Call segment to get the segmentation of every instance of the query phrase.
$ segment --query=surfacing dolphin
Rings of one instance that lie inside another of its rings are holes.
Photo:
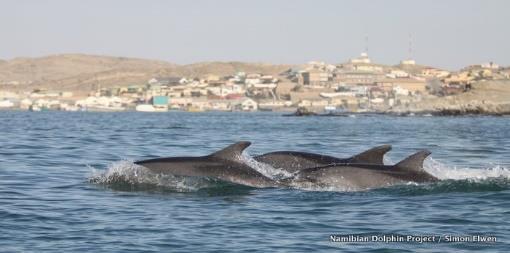
[[[348,189],[351,190],[362,190],[383,187],[411,182],[421,183],[438,181],[438,179],[427,172],[423,169],[423,160],[430,155],[430,151],[425,150],[416,153],[403,160],[395,165],[391,166],[368,164],[339,164],[306,169],[299,171],[295,177],[287,180],[288,185],[300,186],[327,187]]]
[[[293,173],[307,168],[311,168],[329,165],[332,164],[350,164],[354,163],[383,165],[383,158],[386,153],[392,149],[391,145],[382,145],[373,148],[351,157],[347,158],[339,158],[331,156],[317,154],[304,152],[292,151],[280,151],[272,152],[253,157],[256,161],[268,164],[275,168],[284,170],[288,172]]]
[[[265,187],[274,187],[280,184],[265,176],[256,170],[245,164],[242,158],[242,153],[251,143],[246,141],[242,141],[231,145],[221,150],[206,156],[194,157],[170,157],[145,160],[135,162],[135,164],[140,165],[147,168],[154,173],[169,174],[176,176],[201,177],[213,178],[228,182],[260,188]]]

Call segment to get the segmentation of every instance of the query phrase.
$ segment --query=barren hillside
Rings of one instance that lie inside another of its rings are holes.
[[[118,57],[86,55],[78,54],[62,54],[36,58],[18,58],[6,61],[0,60],[0,85],[17,86],[10,88],[23,89],[43,88],[69,90],[90,90],[96,87],[125,86],[133,84],[143,84],[153,77],[183,76],[190,77],[201,77],[211,74],[222,76],[232,74],[238,71],[265,73],[275,75],[291,67],[290,65],[276,65],[256,63],[228,62],[209,62],[186,65],[179,65],[163,61]]]

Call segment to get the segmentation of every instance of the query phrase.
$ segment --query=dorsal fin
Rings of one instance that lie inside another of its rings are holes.
[[[228,160],[239,160],[244,150],[251,145],[251,142],[247,141],[241,141],[230,145],[225,148],[211,154],[210,156],[212,156],[223,159]]]
[[[381,145],[368,150],[356,155],[349,158],[350,161],[354,163],[367,163],[372,164],[383,165],[383,159],[385,154],[392,149],[392,145]]]
[[[427,150],[422,150],[408,157],[400,162],[394,166],[395,168],[407,171],[423,171],[423,163],[426,158],[431,154],[431,152]]]

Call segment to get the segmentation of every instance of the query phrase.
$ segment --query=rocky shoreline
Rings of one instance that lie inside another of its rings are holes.
[[[473,89],[467,92],[457,95],[424,100],[419,102],[410,107],[397,107],[387,111],[388,113],[403,114],[430,114],[436,116],[451,116],[474,115],[510,115],[510,81],[488,81],[486,82],[480,82],[473,84]]]
[[[470,103],[464,104],[441,107],[436,107],[432,109],[424,108],[420,109],[415,107],[411,110],[396,110],[378,111],[356,112],[323,113],[319,113],[302,108],[298,108],[294,113],[283,115],[286,116],[330,116],[345,117],[353,115],[382,115],[405,116],[467,116],[471,115],[502,116],[510,115],[510,103],[503,104],[483,103],[485,104]]]
[[[424,109],[420,110],[418,109],[403,111],[388,111],[389,114],[404,115],[414,114],[417,115],[427,115],[429,114],[435,116],[452,116],[475,115],[488,115],[499,116],[510,115],[510,104],[491,104],[493,103],[485,104],[474,104],[470,103],[468,104],[464,104],[452,106],[438,107],[431,109]]]

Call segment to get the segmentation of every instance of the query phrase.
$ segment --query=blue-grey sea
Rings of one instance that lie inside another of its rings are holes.
[[[402,117],[375,115],[351,117],[285,117],[277,113],[189,113],[179,112],[157,113],[28,112],[0,111],[0,252],[224,252],[228,251],[283,252],[337,251],[342,252],[510,252],[510,118],[482,116],[470,117]],[[380,144],[392,144],[394,149],[386,156],[385,163],[392,164],[420,149],[429,149],[433,154],[426,160],[425,169],[442,180],[431,184],[409,184],[363,191],[346,191],[327,189],[259,189],[220,183],[205,184],[162,180],[134,168],[132,161],[163,156],[195,156],[208,154],[239,140],[248,140],[253,143],[246,152],[250,155],[279,150],[297,150],[346,157]],[[331,235],[368,237],[377,236],[435,236],[435,242],[332,242]],[[130,180],[111,183],[109,176],[120,173]],[[470,239],[462,242],[447,242],[447,236]],[[494,240],[490,242],[473,242],[472,236]]]

